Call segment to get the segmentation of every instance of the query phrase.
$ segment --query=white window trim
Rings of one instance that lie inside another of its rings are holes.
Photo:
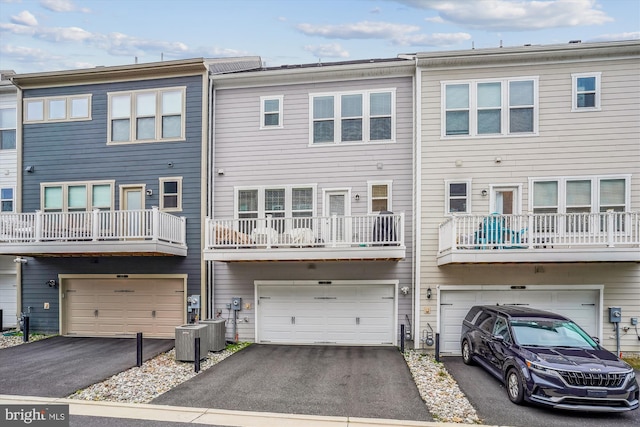
[[[284,95],[279,95],[275,96],[260,96],[260,130],[271,129],[280,129],[284,127],[283,120],[283,109]],[[264,108],[265,104],[267,100],[278,100],[279,105],[278,116],[279,118],[278,125],[265,125],[265,114],[267,113]]]
[[[107,94],[108,99],[107,108],[107,145],[140,144],[147,143],[186,141],[186,86],[177,86],[175,87],[164,87],[151,89],[127,91],[111,92]],[[181,91],[182,95],[181,118],[181,129],[180,136],[169,138],[162,138],[162,92]],[[156,111],[154,116],[155,120],[155,135],[159,138],[138,140],[136,137],[137,118],[142,116],[137,116],[136,111],[136,95],[145,93],[156,93]],[[129,95],[130,99],[130,111],[129,118],[130,124],[128,141],[112,141],[112,126],[111,105],[113,96]]]
[[[521,77],[512,77],[497,79],[493,78],[489,79],[480,79],[441,81],[441,139],[466,139],[471,138],[475,139],[490,138],[519,137],[526,137],[537,136],[539,132],[539,76],[523,76]],[[533,119],[533,132],[523,132],[509,133],[509,116],[511,107],[509,104],[509,83],[518,81],[533,81],[534,102],[532,106],[534,110]],[[477,87],[478,83],[495,83],[501,83],[501,132],[493,134],[477,134]],[[446,86],[457,84],[469,84],[469,135],[446,135]]]
[[[47,97],[27,98],[23,99],[23,115],[25,124],[34,123],[40,123],[71,122],[92,120],[92,94],[78,94],[80,95],[58,96]],[[76,99],[87,99],[88,103],[88,107],[87,116],[79,117],[71,117],[71,102]],[[65,100],[65,118],[53,119],[48,118],[49,114],[49,103],[52,101],[56,101],[60,100]],[[43,113],[43,119],[39,120],[28,120],[27,105],[35,101],[42,103]]]
[[[13,186],[5,186],[0,188],[0,210],[1,208],[1,202],[6,201],[11,201],[12,203],[12,210],[10,211],[0,211],[1,212],[5,213],[9,213],[16,212],[16,188]],[[12,198],[10,199],[2,199],[1,196],[1,190],[12,190]]]
[[[392,194],[393,180],[383,180],[379,181],[367,181],[368,192],[367,211],[370,214],[374,214],[380,211],[372,211],[373,199],[373,186],[378,185],[385,185],[387,188],[387,211],[393,211],[392,204]]]
[[[292,190],[299,188],[311,188],[313,193],[312,196],[312,217],[315,217],[317,213],[317,184],[310,184],[286,185],[275,184],[271,185],[249,186],[234,186],[234,218],[239,220],[238,199],[239,191],[248,190],[253,190],[258,192],[258,219],[265,218],[265,190],[276,189],[285,189],[285,203],[284,216],[288,218],[292,217]]]
[[[591,213],[599,213],[600,205],[600,181],[605,180],[625,179],[625,211],[629,211],[631,204],[631,174],[619,174],[617,175],[600,175],[578,176],[531,177],[528,180],[529,190],[528,211],[533,213],[534,185],[535,182],[557,181],[558,185],[558,213],[566,213],[567,206],[566,203],[566,185],[567,181],[591,181]]]
[[[309,147],[322,147],[340,145],[384,144],[396,143],[396,88],[381,88],[367,90],[312,93],[309,94]],[[362,129],[363,139],[360,141],[341,141],[341,97],[344,95],[355,95],[357,94],[363,95],[363,113],[362,117],[363,123]],[[385,93],[387,92],[391,93],[391,138],[388,140],[370,140],[370,121],[372,117],[370,113],[370,95],[377,93]],[[334,142],[327,142],[313,143],[314,132],[313,101],[315,97],[321,97],[324,96],[332,96],[334,99]]]
[[[444,212],[445,216],[450,217],[454,215],[467,215],[473,213],[472,206],[472,179],[450,179],[444,181],[445,185]],[[466,196],[467,200],[467,208],[466,212],[449,212],[450,188],[450,184],[455,184],[457,183],[465,183],[467,186],[467,192]]]
[[[572,112],[578,112],[601,111],[601,72],[593,72],[591,73],[576,73],[572,74]],[[577,97],[578,93],[577,88],[577,82],[578,78],[584,78],[587,77],[595,77],[596,84],[595,87],[595,107],[577,107]]]
[[[53,182],[40,182],[40,208],[42,212],[45,212],[45,188],[52,187],[62,187],[62,212],[68,212],[68,192],[67,190],[69,186],[78,186],[83,185],[87,186],[87,204],[86,211],[90,211],[94,210],[92,196],[93,192],[91,190],[93,186],[104,185],[109,185],[111,194],[109,210],[114,210],[114,194],[115,180],[103,180],[99,181],[75,181]]]
[[[167,212],[173,212],[182,211],[182,206],[183,190],[182,192],[183,177],[159,177],[159,210]],[[168,208],[164,207],[164,195],[165,197],[164,188],[164,182],[171,182],[176,180],[177,184],[177,207],[172,207]]]
[[[1,105],[4,103],[0,103],[0,110],[10,110],[8,109],[14,110],[15,114],[16,124],[16,126],[12,127],[0,127],[0,131],[10,131],[12,130],[16,132],[16,140],[17,138],[17,109],[15,104],[11,105],[12,104],[7,103],[7,105]],[[5,148],[3,149],[0,145],[0,150],[5,152],[11,150],[16,150],[17,148],[17,139],[16,141],[16,147],[14,148]],[[4,187],[7,188],[9,187]]]

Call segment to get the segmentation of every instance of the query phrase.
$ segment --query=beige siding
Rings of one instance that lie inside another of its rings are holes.
[[[481,191],[491,185],[518,184],[522,186],[522,212],[527,212],[529,204],[528,178],[623,174],[631,174],[631,210],[640,210],[640,75],[640,58],[636,56],[629,59],[587,60],[519,65],[507,65],[423,70],[422,75],[422,160],[422,205],[420,278],[422,292],[421,329],[428,323],[437,324],[437,298],[426,299],[426,291],[430,286],[434,292],[438,285],[468,285],[507,284],[533,286],[538,285],[604,285],[603,318],[603,343],[608,348],[615,348],[607,313],[608,306],[617,305],[623,306],[623,324],[629,325],[629,318],[640,316],[640,265],[632,263],[596,264],[545,264],[542,272],[535,273],[535,265],[453,265],[437,267],[438,225],[444,220],[445,192],[444,179],[472,179],[472,213],[490,214],[489,197],[480,196]],[[500,78],[509,77],[537,77],[539,84],[539,133],[534,136],[489,138],[441,138],[441,81]],[[571,112],[572,73],[601,72],[601,111]],[[630,332],[622,338],[622,351],[640,352],[639,340]],[[494,161],[497,156],[503,160],[499,164]],[[462,166],[456,166],[456,160],[462,161]]]

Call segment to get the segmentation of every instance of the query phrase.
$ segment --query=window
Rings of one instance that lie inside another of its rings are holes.
[[[182,211],[182,177],[168,177],[166,178],[160,178],[160,210],[167,211]]]
[[[470,204],[471,196],[470,192],[471,190],[471,180],[464,181],[445,181],[445,189],[446,193],[445,197],[447,202],[445,214],[460,213],[471,213],[471,208]]]
[[[537,133],[537,78],[519,78],[515,79],[486,80],[477,80],[461,82],[442,82],[442,102],[443,108],[442,121],[442,137],[467,136],[499,136],[529,134]]]
[[[59,212],[90,211],[96,209],[105,210],[109,210],[113,209],[113,182],[103,181],[98,181],[94,182],[41,183],[41,200],[42,210],[46,212]]]
[[[540,179],[534,179],[530,183],[533,193],[531,205],[534,214],[573,214],[568,216],[564,224],[560,224],[556,218],[549,216],[536,219],[536,231],[552,231],[561,226],[568,232],[585,232],[597,227],[593,222],[592,214],[611,211],[618,212],[629,212],[629,195],[630,175],[624,176],[598,176]],[[617,219],[616,227],[620,232],[624,227],[623,219]],[[604,230],[604,221],[600,225],[600,229]]]
[[[91,120],[91,99],[92,95],[88,94],[86,95],[77,95],[57,97],[35,98],[29,98],[24,100],[24,119],[25,123],[36,122],[57,122],[66,121]]]
[[[237,205],[237,214],[238,218],[263,218],[270,214],[273,218],[280,217],[310,217],[314,215],[315,209],[315,185],[309,185],[305,186],[286,186],[260,187],[241,189],[236,189]]]
[[[0,212],[14,212],[14,192],[13,188],[0,188]]]
[[[17,123],[16,108],[2,108],[0,111],[0,150],[16,149],[16,125]]]
[[[368,185],[369,198],[370,202],[368,208],[369,213],[378,213],[384,211],[392,211],[391,200],[391,191],[392,185],[390,181],[385,182],[369,182]]]
[[[270,97],[260,97],[261,107],[261,116],[260,129],[281,128],[283,127],[282,116],[283,118],[283,96],[274,96]]]
[[[601,73],[586,73],[572,74],[572,111],[595,111],[600,110],[600,87]]]
[[[184,139],[185,129],[185,87],[127,92],[110,93],[108,97],[109,107],[108,143],[152,142],[157,141],[180,140]]]
[[[311,117],[312,122],[310,139],[312,144],[336,143],[381,142],[390,142],[394,140],[395,122],[394,116],[395,108],[395,90],[382,90],[378,91],[371,91],[312,95],[310,99]]]

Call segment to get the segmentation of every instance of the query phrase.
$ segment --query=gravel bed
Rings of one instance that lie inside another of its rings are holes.
[[[134,367],[113,376],[101,382],[74,393],[68,398],[82,400],[122,402],[129,403],[148,403],[155,398],[176,386],[196,376],[193,363],[176,361],[175,356],[175,348],[143,363],[142,368]],[[432,355],[425,355],[418,351],[409,350],[403,354],[422,398],[435,421],[471,424],[481,424],[475,410],[468,401],[442,363],[436,362]],[[207,358],[201,361],[201,372],[206,370],[245,347],[248,343],[243,344],[215,353],[209,352]],[[22,336],[0,336],[0,348],[23,344]],[[44,335],[31,335],[30,342],[48,337]]]
[[[429,411],[436,421],[471,424],[482,424],[476,412],[465,396],[459,388],[457,383],[447,371],[443,364],[435,361],[434,357],[430,355],[424,355],[417,351],[406,351],[404,356],[422,398],[425,402]]]
[[[8,336],[0,335],[0,349],[5,348],[12,347],[18,345],[24,344],[22,335],[18,336]],[[46,335],[35,334],[29,334],[29,342],[36,341],[50,337]]]

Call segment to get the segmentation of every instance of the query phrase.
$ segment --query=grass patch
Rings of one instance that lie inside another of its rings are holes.
[[[637,370],[640,370],[640,356],[634,356],[630,357],[624,357],[623,360]]]
[[[225,349],[233,353],[237,352],[247,347],[252,343],[249,342],[241,342],[237,343],[233,343],[227,344],[226,348]]]

